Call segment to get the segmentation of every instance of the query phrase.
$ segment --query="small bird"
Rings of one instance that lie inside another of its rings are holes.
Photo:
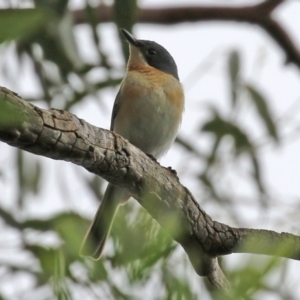
[[[119,134],[147,154],[157,159],[161,157],[170,148],[176,137],[182,119],[182,115],[184,108],[184,92],[178,76],[177,66],[173,58],[165,48],[155,42],[146,40],[138,40],[130,33],[124,29],[120,30],[129,43],[130,51],[126,74],[121,84],[120,89],[116,97],[112,113],[110,130]],[[115,216],[119,206],[127,202],[130,197],[123,188],[108,183],[103,199],[91,225],[85,237],[81,250],[81,255],[85,256],[89,256],[95,259],[100,259]]]

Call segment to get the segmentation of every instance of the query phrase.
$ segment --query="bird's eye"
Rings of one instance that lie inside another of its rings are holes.
[[[146,52],[150,55],[156,55],[157,51],[156,53],[156,50],[152,49],[150,49]]]

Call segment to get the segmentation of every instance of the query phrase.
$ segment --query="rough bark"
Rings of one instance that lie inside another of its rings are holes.
[[[103,177],[109,182],[126,188],[130,193],[185,250],[196,272],[201,276],[206,276],[214,286],[220,289],[228,290],[230,285],[218,264],[217,257],[223,255],[235,253],[253,253],[285,257],[300,260],[300,237],[287,233],[277,233],[273,231],[239,228],[233,228],[227,225],[212,220],[199,205],[190,192],[180,182],[176,175],[167,168],[163,167],[120,136],[110,131],[93,126],[85,121],[66,111],[53,109],[47,110],[41,109],[25,101],[16,94],[5,88],[0,88],[0,141],[32,153],[54,159],[68,161],[83,167],[88,171]]]

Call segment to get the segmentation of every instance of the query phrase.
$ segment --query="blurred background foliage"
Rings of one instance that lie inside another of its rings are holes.
[[[55,178],[46,184],[53,170],[48,160],[25,153],[17,149],[9,148],[11,161],[7,163],[1,160],[0,175],[3,191],[0,196],[0,299],[168,299],[172,300],[191,299],[263,299],[265,294],[274,299],[296,299],[292,291],[282,286],[288,269],[286,260],[245,255],[236,257],[237,262],[230,265],[221,260],[222,267],[234,286],[233,294],[227,297],[212,289],[208,283],[197,276],[183,251],[159,227],[146,212],[133,201],[120,210],[115,221],[105,256],[98,262],[78,256],[81,242],[92,216],[84,214],[76,201],[90,198],[95,207],[101,200],[104,187],[104,181],[75,166],[67,166],[62,162],[56,162]],[[52,107],[74,111],[76,107],[89,101],[96,101],[101,109],[108,111],[105,103],[101,103],[99,92],[114,88],[111,95],[115,94],[124,74],[124,68],[128,53],[128,47],[120,36],[120,54],[123,53],[122,67],[115,66],[109,52],[103,50],[103,40],[94,7],[102,1],[84,1],[86,24],[75,25],[67,0],[61,1],[20,1],[16,5],[27,5],[35,9],[4,9],[0,11],[0,26],[1,60],[5,60],[12,52],[17,62],[15,67],[19,72],[28,67],[33,70],[36,92],[34,96],[20,95],[35,104],[47,108]],[[230,188],[219,184],[222,176],[234,165],[242,161],[247,164],[245,179],[252,183],[257,201],[251,204],[263,214],[270,205],[269,191],[263,180],[259,148],[266,143],[276,145],[281,143],[277,126],[270,108],[271,100],[267,99],[264,92],[242,76],[241,52],[233,50],[224,59],[227,71],[224,77],[230,90],[226,111],[214,105],[206,105],[205,110],[206,119],[197,125],[198,136],[179,136],[176,142],[183,157],[191,158],[198,167],[191,180],[196,183],[198,200],[205,210],[206,203],[232,220],[231,225],[244,227],[243,217],[235,205],[239,199],[233,196]],[[130,0],[114,0],[113,7],[116,28],[124,27],[131,31],[136,21],[137,2]],[[80,41],[75,33],[78,26],[89,27],[89,45],[97,55],[97,61],[86,60],[79,50]],[[255,117],[260,125],[263,139],[258,142],[251,134],[252,128],[243,124],[243,110],[250,108],[254,110]],[[53,213],[47,214],[49,208],[42,204],[45,195],[56,203],[55,197],[65,198]],[[205,151],[195,145],[194,140],[207,135],[211,138]],[[8,65],[0,70],[7,81],[13,86],[14,74]],[[68,191],[78,184],[82,191],[75,200]],[[190,175],[182,164],[177,170],[180,178]],[[12,187],[12,191],[4,192],[4,186]],[[95,76],[97,72],[102,76]]]

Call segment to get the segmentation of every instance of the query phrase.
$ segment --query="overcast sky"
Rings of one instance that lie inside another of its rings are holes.
[[[282,148],[270,143],[261,150],[264,169],[264,178],[271,189],[275,201],[274,208],[262,219],[260,214],[254,210],[249,213],[248,206],[240,205],[241,212],[245,214],[245,226],[260,227],[281,231],[292,231],[299,235],[299,222],[293,225],[281,215],[283,210],[291,211],[294,205],[299,205],[300,197],[299,185],[300,171],[300,131],[296,130],[300,122],[300,70],[292,65],[284,65],[285,58],[283,52],[265,32],[257,26],[232,22],[209,22],[204,23],[188,23],[172,26],[138,25],[134,26],[134,33],[137,38],[153,40],[164,46],[173,55],[179,70],[179,75],[185,89],[186,107],[179,135],[187,139],[193,139],[204,120],[207,103],[215,105],[225,114],[229,109],[229,92],[227,78],[227,55],[234,49],[240,51],[242,58],[242,75],[245,80],[254,84],[262,91],[268,100],[273,113],[285,126],[281,134],[289,138]],[[77,180],[73,165],[48,160],[47,164],[49,172],[45,198],[49,201],[41,201],[38,208],[34,196],[30,208],[32,214],[39,213],[46,214],[50,211],[57,211],[67,205],[80,207],[84,214],[92,216],[96,208],[96,204],[87,201],[75,204],[66,203],[60,199],[61,191],[57,192],[57,197],[52,197],[51,187],[57,183],[55,173],[59,169],[68,175],[68,180],[72,182]],[[97,126],[109,128],[111,110],[117,89],[102,92],[99,97],[106,105],[105,109],[92,99],[76,106],[71,112]],[[300,49],[300,1],[287,1],[273,14],[287,30]],[[115,24],[103,24],[100,29],[105,45],[105,49],[114,59],[113,63],[121,68],[123,63]],[[21,95],[33,95],[38,89],[29,70],[18,73],[18,81],[14,86],[0,74],[0,85],[8,87]],[[262,127],[254,116],[254,111],[250,108],[243,112],[243,127],[250,128],[253,138],[259,140],[263,135]],[[253,197],[253,187],[239,179],[238,174],[232,174],[229,182],[235,182],[234,188],[237,195]],[[175,146],[162,161],[163,165],[171,166],[182,169],[183,165],[180,148]],[[90,50],[87,37],[89,33],[84,25],[76,29],[76,33],[84,42],[79,44],[81,54],[88,59],[93,59],[93,54]],[[182,5],[203,3],[205,1],[141,0],[142,7],[163,5],[165,6],[178,4]],[[230,218],[208,205],[203,208],[218,221],[230,223]],[[1,163],[14,156],[9,146],[0,143]],[[187,176],[182,178],[182,182],[197,195],[197,185]],[[71,192],[78,198],[85,199],[88,192],[79,185]],[[14,196],[14,192],[0,182],[0,187],[7,200]],[[207,149],[209,140],[205,135],[202,140],[195,140],[195,144],[202,149]],[[293,272],[293,278],[290,284],[292,289],[296,287],[300,277]],[[254,1],[226,1],[229,4],[254,3]],[[80,7],[82,0],[72,0],[72,7]],[[184,160],[184,164],[192,170],[196,166]],[[11,65],[16,66],[13,56],[11,56]],[[299,265],[291,263],[291,268],[299,268]],[[213,1],[224,5],[225,1]],[[0,66],[4,63],[0,58]],[[213,2],[208,0],[208,5]],[[52,203],[56,203],[55,209]]]

